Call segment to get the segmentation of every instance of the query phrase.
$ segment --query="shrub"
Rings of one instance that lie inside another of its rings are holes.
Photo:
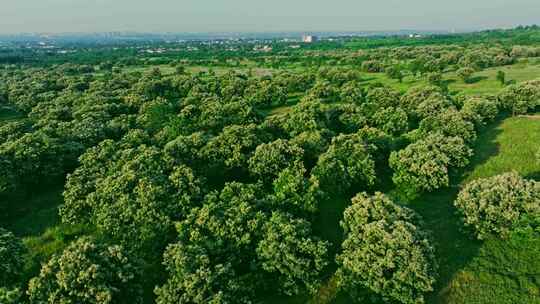
[[[434,249],[430,244],[428,234],[419,228],[415,224],[419,219],[412,210],[396,204],[384,194],[378,193],[371,197],[363,193],[353,198],[352,205],[345,210],[342,225],[345,235],[345,239],[342,245],[343,252],[337,257],[339,268],[337,273],[339,285],[358,297],[362,289],[367,289],[389,302],[413,304],[424,303],[424,294],[433,290],[437,269],[437,265],[435,261]]]
[[[478,239],[484,239],[491,234],[506,237],[517,228],[526,228],[531,225],[540,218],[540,184],[533,181],[524,179],[515,172],[511,172],[488,178],[479,179],[468,184],[459,194],[455,204],[463,218],[464,226],[471,227]]]

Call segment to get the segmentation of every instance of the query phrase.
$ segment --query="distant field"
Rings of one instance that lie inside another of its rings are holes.
[[[211,70],[218,75],[222,75],[232,70],[242,73],[248,73],[250,69],[245,67],[240,68],[224,67],[190,66],[185,68],[187,72],[193,73],[206,72]],[[155,65],[151,66],[131,67],[126,69],[126,71],[133,71],[146,72],[158,68],[165,75],[169,75],[175,73],[176,69],[168,65]],[[273,69],[252,67],[251,71],[253,75],[261,77],[267,75],[271,75],[274,70]]]

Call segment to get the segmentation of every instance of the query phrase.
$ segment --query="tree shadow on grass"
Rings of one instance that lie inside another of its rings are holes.
[[[488,79],[488,77],[484,76],[473,76],[468,79],[467,84],[472,84],[477,83],[484,80]]]
[[[540,181],[540,171],[536,171],[538,172],[534,172],[524,177],[527,179],[531,179],[536,181]]]
[[[463,231],[461,221],[453,204],[468,173],[477,166],[482,164],[499,152],[499,146],[495,139],[502,131],[498,128],[503,119],[498,119],[497,121],[481,130],[474,148],[475,154],[467,168],[453,177],[451,187],[423,195],[411,203],[409,207],[415,210],[423,217],[425,227],[433,233],[434,243],[436,247],[439,266],[439,277],[433,293],[428,298],[427,303],[443,303],[449,290],[448,286],[457,272],[468,264],[479,252],[481,242],[474,240],[470,235]]]
[[[27,186],[22,187],[16,192],[0,197],[1,204],[0,205],[0,225],[20,236],[34,236],[41,235],[47,228],[55,225],[59,222],[58,213],[58,207],[63,201],[62,192],[64,188],[64,179],[52,180],[41,185]]]

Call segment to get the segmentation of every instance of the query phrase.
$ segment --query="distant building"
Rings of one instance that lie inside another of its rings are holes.
[[[312,43],[317,41],[317,37],[312,35],[305,35],[302,37],[302,41],[305,43]]]

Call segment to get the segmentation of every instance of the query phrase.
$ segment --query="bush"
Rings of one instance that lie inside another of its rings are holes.
[[[524,179],[515,172],[511,172],[493,177],[483,179],[479,179],[468,184],[459,194],[455,204],[463,218],[464,226],[471,227],[478,239],[484,239],[492,233],[501,237],[507,237],[513,231],[518,228],[538,228],[529,226],[538,224],[540,217],[540,183]]]
[[[136,263],[126,255],[124,249],[120,246],[110,246],[99,243],[90,238],[83,237],[73,243],[65,249],[61,255],[54,256],[43,266],[39,275],[30,281],[28,292],[30,303],[90,303],[95,304],[142,303],[139,269]]]
[[[377,192],[373,197],[363,193],[353,198],[352,205],[345,210],[342,225],[345,235],[345,239],[342,245],[343,251],[337,258],[339,268],[337,273],[339,285],[354,295],[358,298],[363,289],[367,289],[378,295],[384,300],[390,302],[413,304],[424,303],[424,294],[433,290],[438,266],[435,261],[434,249],[430,244],[428,234],[414,225],[419,219],[412,210],[395,204],[392,200],[383,194]]]

